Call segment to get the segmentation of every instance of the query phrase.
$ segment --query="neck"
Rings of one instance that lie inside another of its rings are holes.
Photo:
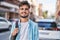
[[[20,18],[21,22],[27,22],[28,20],[28,18]]]

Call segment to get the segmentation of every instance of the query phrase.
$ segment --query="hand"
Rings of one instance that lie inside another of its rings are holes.
[[[15,36],[18,32],[18,28],[15,28],[13,32],[12,31],[12,36]]]

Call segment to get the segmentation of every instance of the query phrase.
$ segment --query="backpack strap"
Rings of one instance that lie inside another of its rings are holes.
[[[16,21],[15,26],[16,24],[15,28],[18,28],[18,21]]]
[[[11,40],[16,40],[16,38],[18,34],[18,32],[16,35],[11,37]],[[16,24],[15,28],[18,28],[18,21],[16,21],[15,26]]]

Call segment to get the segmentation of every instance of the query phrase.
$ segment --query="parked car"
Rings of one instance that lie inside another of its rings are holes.
[[[38,21],[37,22],[40,29],[42,28],[43,29],[49,29],[54,27],[57,28],[57,24],[56,24],[55,20],[51,19],[41,19]]]
[[[38,23],[39,31],[39,36],[40,40],[60,40],[60,29],[58,28],[57,27],[56,20],[54,19],[42,19],[35,21]]]
[[[14,22],[18,21],[18,18],[13,18],[11,19],[8,20],[12,23],[11,24]]]
[[[6,18],[0,17],[0,29],[8,29],[6,28],[11,29],[11,24]]]

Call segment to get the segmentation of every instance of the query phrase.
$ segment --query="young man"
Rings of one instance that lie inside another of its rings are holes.
[[[15,28],[15,24],[12,25],[12,27],[10,37],[11,35],[14,36],[18,33],[17,38],[16,36],[16,40],[39,40],[38,37],[39,39],[38,34],[38,28],[37,24],[29,19],[29,15],[30,11],[29,12],[30,7],[29,3],[26,1],[22,1],[21,3],[20,1],[19,10],[19,16],[20,16],[18,24],[19,27],[17,28]]]

